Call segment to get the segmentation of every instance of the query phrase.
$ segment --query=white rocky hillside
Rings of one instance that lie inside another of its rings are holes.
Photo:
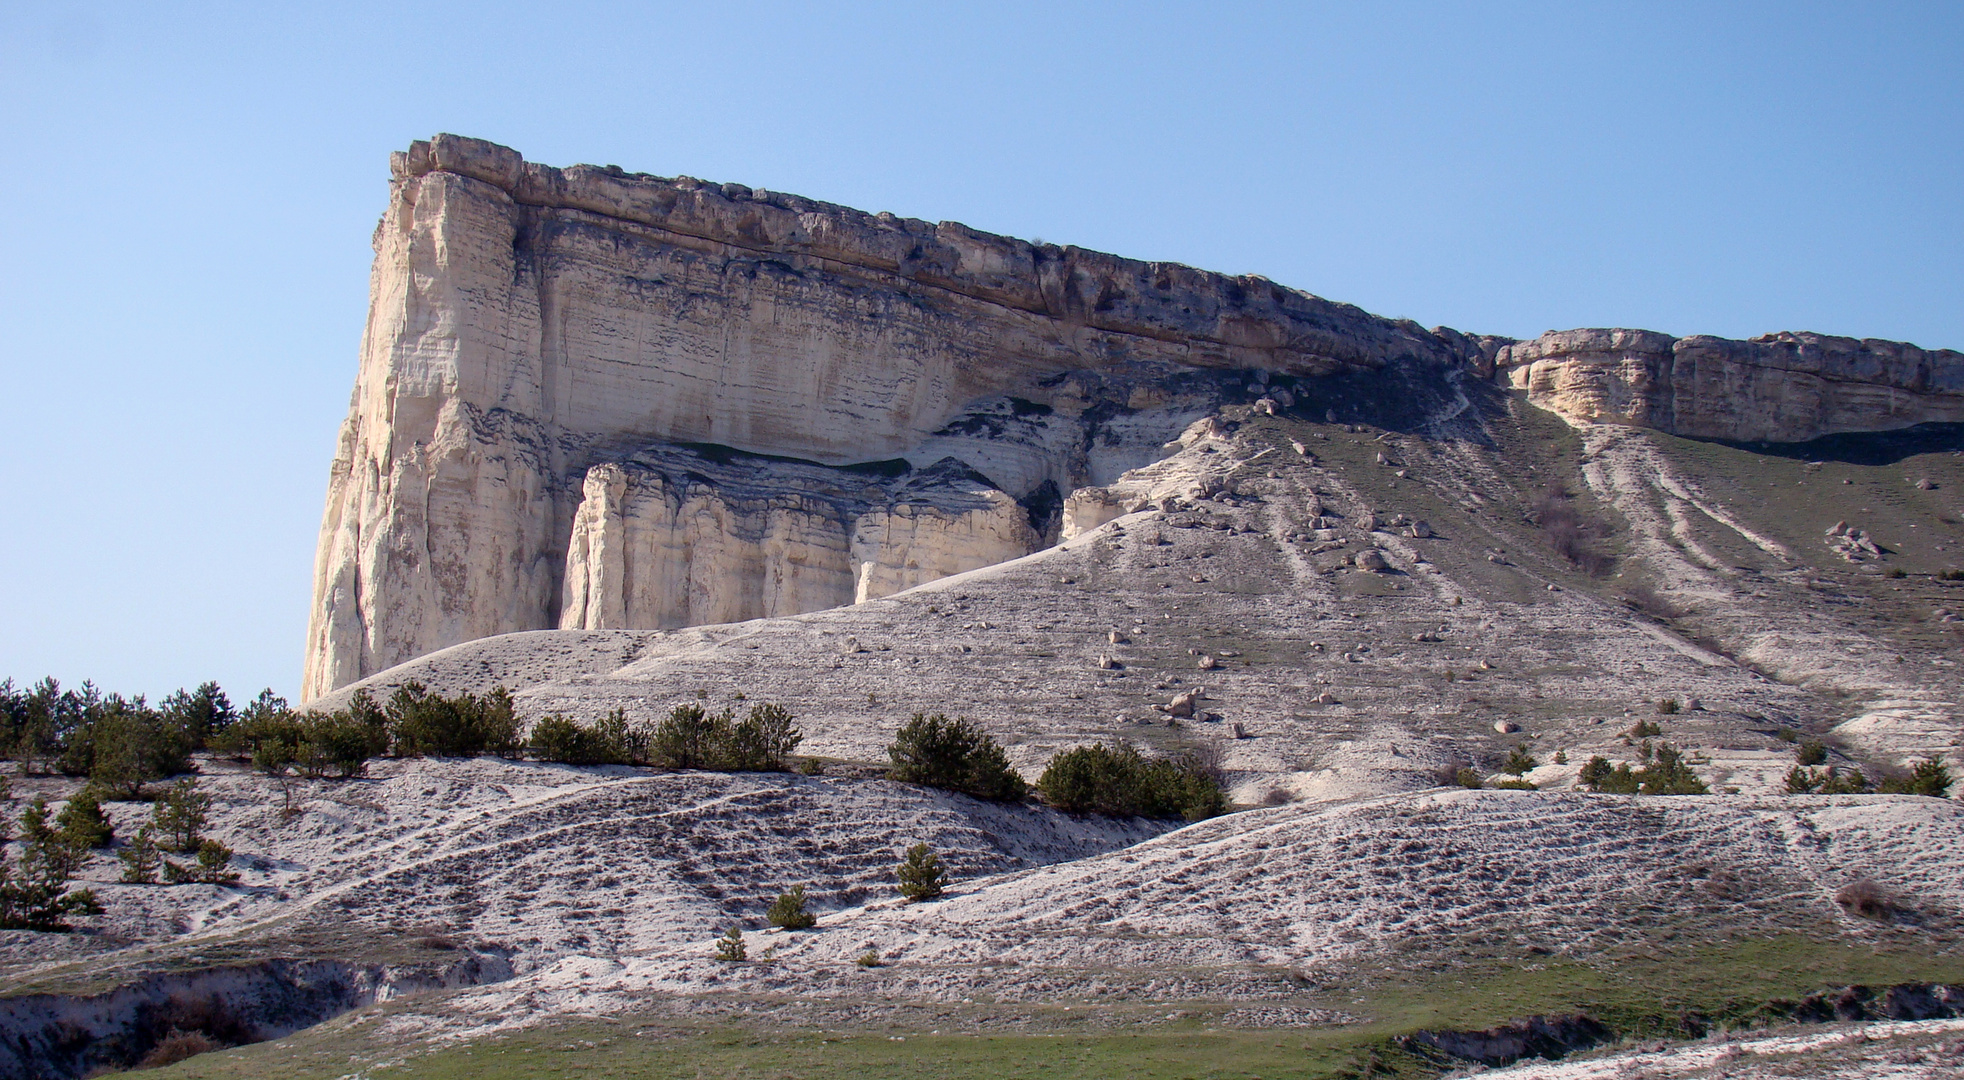
[[[1782,933],[1853,945],[1954,941],[1964,903],[1964,803],[1905,796],[1656,798],[1445,790],[1247,811],[1180,828],[989,803],[885,781],[418,759],[378,764],[369,779],[299,782],[290,813],[275,781],[214,765],[202,783],[218,797],[207,833],[234,848],[237,887],[120,885],[106,854],[84,870],[110,914],[85,921],[90,935],[14,935],[7,972],[14,986],[100,985],[162,963],[229,961],[311,948],[331,958],[461,948],[510,961],[515,978],[447,999],[440,1028],[453,1033],[619,1009],[716,1010],[730,996],[801,1000],[869,1016],[911,1002],[1289,1002],[1371,964],[1425,965],[1484,955],[1588,960],[1675,942],[1682,948]],[[946,899],[904,906],[892,892],[892,865],[917,841],[937,848],[955,877]],[[801,933],[760,933],[769,900],[793,884],[807,885],[819,926]],[[713,939],[731,924],[751,930],[751,956],[776,962],[732,966],[714,959]],[[1894,906],[1880,921],[1847,905],[1845,887],[1866,880]],[[136,804],[115,805],[118,829],[134,827]],[[1344,1023],[1340,1014],[1289,1022]]]

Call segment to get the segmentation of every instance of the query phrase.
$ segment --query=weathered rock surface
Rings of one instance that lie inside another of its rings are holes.
[[[611,475],[587,472],[662,444],[701,443],[837,466],[898,457],[925,469],[951,456],[1046,518],[1060,494],[1156,459],[1160,445],[1215,404],[1220,381],[1191,378],[1202,370],[1316,373],[1401,360],[1454,363],[1475,346],[1265,282],[1021,241],[744,188],[592,168],[548,169],[492,143],[443,135],[393,157],[390,204],[376,233],[369,319],[351,411],[333,465],[320,543],[303,694],[306,698],[436,648],[501,632],[609,621],[609,605],[677,617],[836,603],[1001,558],[1014,530],[919,500],[857,511],[814,531],[794,524],[809,476],[756,481],[728,498],[695,483],[692,510],[729,516],[739,547],[712,551],[723,525],[697,521],[664,540],[632,522],[684,496],[634,482],[621,496],[642,509],[606,505]],[[797,566],[809,542],[867,550],[842,591],[838,558],[807,574]],[[747,588],[724,571],[793,578],[770,600],[722,597],[725,588]],[[626,551],[689,546],[686,558],[643,560],[645,581]],[[609,513],[623,515],[623,559],[610,564]],[[693,580],[714,596],[655,598],[678,580]],[[586,578],[565,585],[569,559]]]
[[[560,625],[564,629],[660,629],[794,614],[877,598],[945,575],[1018,557],[1042,543],[1025,507],[951,458],[928,470],[886,476],[849,474],[816,465],[662,446],[588,469],[568,548]]]
[[[1712,439],[1788,439],[1964,418],[1964,356],[1894,343],[1787,334],[1741,342],[1608,330],[1570,331],[1523,343],[1386,319],[1265,281],[1022,241],[752,189],[585,166],[551,169],[491,143],[444,135],[393,157],[389,206],[376,232],[371,307],[351,409],[332,468],[318,552],[302,696],[309,699],[419,655],[484,636],[555,627],[652,629],[797,613],[870,598],[1027,553],[1164,501],[1234,496],[1208,466],[1161,469],[1162,457],[1220,442],[1223,405],[1265,418],[1310,408],[1310,381],[1383,373],[1385,382],[1352,386],[1351,397],[1405,393],[1416,371],[1441,388],[1464,376],[1498,375],[1571,421],[1612,421]],[[1384,444],[1374,454],[1398,481],[1412,479],[1410,449]],[[1301,415],[1335,417],[1331,401]]]
[[[1499,349],[1495,365],[1513,387],[1528,390],[1530,401],[1576,421],[1636,424],[1690,437],[1746,441],[1801,442],[1837,432],[1885,430],[1924,423],[1964,421],[1964,354],[1948,350],[1926,350],[1904,343],[1800,333],[1769,334],[1743,342],[1701,335],[1679,339],[1646,330],[1587,329],[1551,333]]]

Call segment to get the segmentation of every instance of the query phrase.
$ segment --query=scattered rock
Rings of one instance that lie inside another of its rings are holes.
[[[1413,521],[1407,531],[1408,536],[1414,538],[1430,538],[1434,534],[1428,522],[1421,519]]]
[[[1312,700],[1312,704],[1323,705],[1335,705],[1341,703],[1331,693],[1325,691],[1320,693]]]
[[[1502,734],[1511,734],[1519,732],[1521,729],[1520,725],[1514,722],[1505,720],[1495,721],[1493,725],[1495,731]]]
[[[1123,667],[1122,663],[1107,654],[1099,657],[1097,667],[1103,670],[1117,670]]]
[[[1192,718],[1195,713],[1197,700],[1201,697],[1202,687],[1175,695],[1167,705],[1153,705],[1155,710],[1176,718]]]
[[[1357,553],[1354,560],[1358,569],[1369,572],[1380,572],[1389,569],[1389,563],[1377,549],[1373,548]]]
[[[1213,670],[1219,665],[1214,657],[1210,655],[1202,655],[1199,660],[1197,665],[1200,670]]]
[[[1878,558],[1883,554],[1882,550],[1863,529],[1848,526],[1845,522],[1838,522],[1828,532],[1830,548],[1849,562],[1862,563]]]
[[[1246,739],[1250,737],[1248,733],[1241,722],[1235,722],[1230,725],[1230,733],[1232,738],[1237,739]]]
[[[847,654],[854,654],[864,651],[861,646],[856,636],[848,635],[843,640],[841,647],[841,652]]]
[[[1925,477],[1917,480],[1914,485],[1919,490],[1929,491],[1935,489],[1938,485],[1929,478]]]

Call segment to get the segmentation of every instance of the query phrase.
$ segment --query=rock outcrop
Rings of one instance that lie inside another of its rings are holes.
[[[1837,432],[1883,430],[1930,422],[1964,422],[1964,354],[1948,350],[1925,350],[1905,343],[1783,332],[1740,341],[1704,336],[1680,338],[1642,330],[1590,329],[1553,332],[1499,349],[1494,364],[1513,387],[1528,391],[1530,402],[1576,421],[1628,423],[1691,437],[1738,441],[1801,442]]]
[[[560,629],[660,629],[796,614],[875,598],[951,574],[1025,555],[1043,542],[1024,506],[952,458],[921,472],[869,475],[727,452],[712,457],[696,450],[662,447],[588,469],[569,538]]]
[[[311,697],[417,655],[489,634],[558,626],[647,625],[793,610],[877,594],[1024,551],[1054,536],[1061,494],[1157,459],[1161,444],[1217,404],[1219,389],[1245,370],[1310,375],[1400,362],[1457,363],[1480,348],[1457,335],[1378,317],[1267,282],[982,234],[965,227],[864,213],[783,194],[595,167],[545,168],[489,142],[441,135],[393,156],[389,206],[375,234],[370,311],[353,401],[332,469],[317,560],[303,696]],[[708,472],[683,476],[636,455],[681,443],[798,460],[746,470],[740,492],[717,492]],[[996,489],[998,498],[935,482],[874,492],[852,466],[885,459],[927,471],[949,457]],[[1037,524],[1020,532],[1005,499]]]
[[[1264,417],[1329,407],[1313,384],[1350,379],[1348,394],[1402,394],[1356,382],[1374,371],[1498,376],[1571,420],[1641,424],[1696,437],[1774,440],[1964,418],[1964,356],[1891,343],[1788,334],[1746,342],[1605,330],[1571,331],[1524,343],[1387,319],[1269,282],[984,234],[963,226],[871,214],[775,192],[589,166],[550,169],[488,142],[444,135],[392,156],[389,205],[374,235],[371,305],[351,407],[333,464],[318,551],[302,697],[308,699],[441,647],[531,629],[655,629],[799,612],[868,599],[1016,556],[1165,499],[1212,498],[1223,478],[1153,467],[1173,451],[1220,434],[1212,418],[1227,404]]]

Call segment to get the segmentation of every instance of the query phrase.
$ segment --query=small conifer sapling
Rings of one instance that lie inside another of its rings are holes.
[[[779,895],[768,910],[767,919],[772,925],[789,930],[808,929],[816,924],[816,916],[807,910],[804,884],[798,884],[789,891]]]
[[[900,894],[910,902],[920,902],[935,899],[943,895],[947,879],[939,859],[923,841],[907,849],[905,860],[896,868]]]

